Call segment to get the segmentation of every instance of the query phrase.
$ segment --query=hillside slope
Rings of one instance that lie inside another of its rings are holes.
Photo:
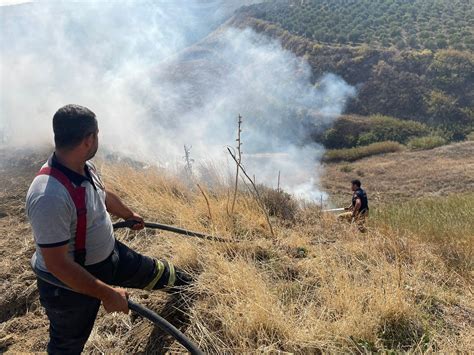
[[[249,26],[259,32],[280,40],[284,48],[308,60],[316,79],[328,71],[339,75],[358,89],[357,97],[349,103],[345,113],[364,115],[380,114],[427,123],[449,139],[460,140],[474,129],[474,113],[472,109],[474,100],[474,59],[471,47],[433,48],[382,46],[364,37],[354,43],[338,42],[334,40],[323,41],[295,27],[309,25],[324,26],[330,23],[342,32],[363,29],[375,35],[391,31],[383,16],[393,17],[395,27],[403,28],[386,35],[389,40],[395,41],[407,31],[415,31],[415,35],[435,37],[438,29],[447,32],[443,21],[452,21],[444,18],[434,20],[433,29],[423,30],[421,18],[418,26],[410,26],[411,10],[405,7],[417,6],[402,1],[376,2],[379,6],[394,8],[395,14],[378,14],[378,6],[365,7],[365,1],[353,1],[348,4],[354,12],[348,12],[345,1],[287,1],[271,2],[242,8],[231,24],[241,28]],[[449,8],[443,16],[467,16],[473,10],[461,11],[468,2],[462,1],[452,2],[440,1],[429,10],[428,1],[420,0],[424,5],[419,11],[439,11],[438,6]],[[459,28],[449,27],[454,31],[465,33],[462,39],[472,38],[473,27],[472,18],[459,21]],[[376,22],[381,22],[384,32],[364,24],[370,17]],[[352,18],[350,23],[338,17],[342,13]],[[322,32],[331,34],[334,29]],[[367,15],[366,11],[376,11]],[[326,12],[320,10],[322,6]]]
[[[227,188],[219,187],[207,191],[210,211],[200,191],[159,170],[144,169],[101,160],[97,162],[109,189],[113,189],[147,219],[209,232],[229,239],[229,243],[218,243],[147,230],[138,233],[123,231],[116,233],[119,239],[140,251],[156,257],[167,257],[196,276],[196,285],[190,290],[175,295],[131,291],[132,298],[163,315],[198,343],[205,352],[216,353],[270,352],[278,350],[292,352],[357,352],[390,350],[407,351],[473,352],[474,315],[472,289],[472,271],[473,239],[468,229],[459,229],[456,244],[449,240],[430,240],[415,233],[402,233],[375,219],[365,235],[348,225],[340,224],[331,216],[322,214],[313,206],[294,209],[294,217],[287,219],[272,217],[276,236],[272,238],[262,214],[253,198],[246,192],[239,193],[235,215],[226,214]],[[31,231],[24,217],[23,202],[26,189],[42,159],[40,155],[19,157],[20,153],[2,152],[0,207],[0,281],[0,351],[22,352],[44,351],[47,339],[47,320],[39,304],[33,275],[28,266],[28,260],[33,251]],[[183,351],[179,346],[143,319],[132,316],[105,314],[102,309],[85,351],[93,353],[121,353]],[[469,167],[472,145],[459,145],[436,151],[430,162],[434,166],[441,166],[457,152],[457,164]],[[411,180],[427,173],[424,179],[441,182],[446,178],[442,171],[435,175],[428,169],[412,170],[402,172]],[[390,160],[427,159],[426,152],[390,156]],[[342,181],[336,167],[329,166],[328,174],[334,171],[335,190]],[[454,186],[470,186],[472,175],[461,181]],[[367,181],[371,190],[377,183]]]
[[[441,147],[430,150],[416,151],[408,151],[371,157],[352,163],[326,164],[322,180],[323,186],[334,199],[341,200],[345,196],[350,199],[349,185],[352,178],[358,178],[363,181],[365,188],[369,191],[373,202],[383,204],[409,200],[414,198],[444,196],[455,193],[465,193],[474,191],[474,142],[464,142]]]

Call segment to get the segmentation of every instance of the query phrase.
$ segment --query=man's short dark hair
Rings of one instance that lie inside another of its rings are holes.
[[[95,114],[86,107],[70,104],[59,109],[53,117],[53,126],[55,145],[57,149],[72,149],[76,147],[90,134],[97,132],[98,126]]]
[[[356,179],[355,179],[351,181],[352,184],[358,186],[356,187],[361,187],[361,183],[360,180]]]

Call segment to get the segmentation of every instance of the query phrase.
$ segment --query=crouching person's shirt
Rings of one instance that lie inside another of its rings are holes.
[[[41,248],[50,248],[68,244],[68,256],[74,261],[75,239],[77,218],[75,205],[67,189],[54,177],[46,175],[37,175],[33,181],[27,194],[26,203],[26,212],[32,227],[36,248],[36,258],[35,267],[43,271],[48,271],[41,252]],[[85,168],[87,177],[81,175],[60,164],[53,155],[43,167],[49,166],[58,169],[72,182],[75,187],[81,186],[86,188],[87,227],[86,232],[86,256],[85,265],[93,265],[106,259],[113,252],[115,241],[111,219],[106,209],[105,199],[106,195],[104,186],[92,163],[87,162]]]

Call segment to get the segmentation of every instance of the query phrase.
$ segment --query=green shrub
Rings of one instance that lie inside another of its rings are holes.
[[[404,144],[412,138],[426,136],[430,132],[428,127],[424,124],[418,122],[407,120],[402,120],[388,116],[378,115],[373,115],[368,117],[352,116],[343,116],[336,121],[332,128],[328,129],[321,137],[314,137],[319,141],[327,148],[331,149],[348,148],[356,146],[365,146],[376,142],[393,141]]]
[[[357,141],[357,145],[360,146],[368,145],[374,143],[378,141],[377,137],[374,132],[370,131],[359,136],[358,140]]]
[[[470,141],[474,141],[474,131],[470,132],[468,135],[467,133],[466,140]]]
[[[395,152],[400,151],[404,148],[400,143],[391,141],[386,141],[384,142],[379,142],[371,144],[367,146],[357,147],[353,148],[339,149],[328,150],[324,155],[322,160],[325,162],[354,161],[366,157],[374,155]]]
[[[446,144],[448,142],[443,137],[432,135],[433,136],[428,136],[416,138],[411,139],[408,143],[408,147],[413,150],[421,150],[432,149]]]
[[[429,130],[427,126],[418,122],[407,120],[402,120],[387,116],[379,115],[374,115],[369,117],[370,126],[370,131],[358,137],[358,145],[366,145],[377,142],[388,141],[393,141],[405,144],[410,139],[414,137],[420,137],[428,134]]]

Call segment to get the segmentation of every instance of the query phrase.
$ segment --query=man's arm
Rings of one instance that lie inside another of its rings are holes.
[[[125,290],[120,288],[114,288],[104,283],[93,276],[78,264],[68,258],[68,244],[63,246],[48,248],[41,248],[41,252],[47,268],[54,276],[75,291],[101,300],[107,312],[114,312],[119,311],[124,313],[128,313],[128,309],[127,294]]]
[[[144,222],[143,218],[139,215],[135,213],[123,203],[119,197],[115,194],[109,191],[106,191],[106,203],[107,211],[116,216],[125,220],[128,220],[132,219],[140,222],[132,227],[132,229],[137,230],[144,228]]]
[[[358,215],[362,202],[361,204],[361,200],[362,199],[358,198],[357,197],[355,205],[352,212],[353,217],[357,216]]]

